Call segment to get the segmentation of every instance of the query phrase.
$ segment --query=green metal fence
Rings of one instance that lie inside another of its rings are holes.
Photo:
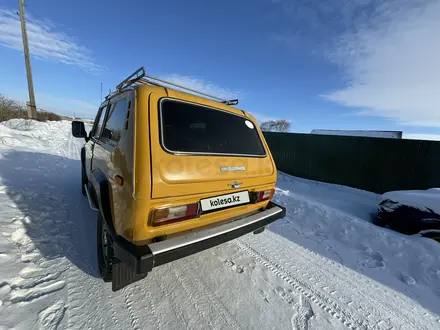
[[[278,169],[286,173],[299,177],[331,183],[345,185],[378,193],[394,190],[417,189],[425,189],[433,187],[440,187],[440,142],[412,140],[360,137],[320,135],[291,133],[283,133],[265,132],[264,134],[276,163]]]

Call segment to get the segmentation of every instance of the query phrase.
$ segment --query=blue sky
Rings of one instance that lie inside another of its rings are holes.
[[[256,115],[259,120],[283,118],[291,120],[293,132],[309,132],[314,128],[347,129],[403,130],[407,134],[440,134],[440,44],[437,39],[440,32],[440,0],[359,0],[307,1],[303,0],[205,1],[141,1],[27,0],[28,29],[37,106],[60,113],[93,117],[100,102],[100,83],[106,92],[142,64],[149,73],[223,96],[240,97],[240,107]],[[1,0],[0,8],[0,93],[23,101],[27,99],[27,88],[16,0]]]

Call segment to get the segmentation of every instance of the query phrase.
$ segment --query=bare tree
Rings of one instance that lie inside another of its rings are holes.
[[[25,106],[21,103],[17,101],[4,96],[4,95],[0,94],[0,122],[5,121],[12,119],[19,118],[24,119],[28,118],[27,113]],[[63,119],[62,117],[56,114],[47,111],[41,110],[37,112],[37,116],[36,120],[41,121],[58,121]]]
[[[0,121],[5,121],[14,118],[26,118],[26,112],[24,107],[21,103],[16,101],[12,99],[10,99],[0,94]]]
[[[283,119],[278,119],[280,120],[271,120],[263,122],[260,126],[260,127],[262,131],[273,132],[287,132],[290,130],[291,122],[287,120]]]

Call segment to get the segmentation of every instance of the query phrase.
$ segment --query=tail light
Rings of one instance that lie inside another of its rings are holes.
[[[190,204],[165,208],[157,209],[152,212],[152,226],[157,226],[171,223],[185,220],[194,218],[198,215],[199,203],[194,203]]]
[[[266,190],[258,192],[257,202],[259,202],[263,201],[268,200],[272,197],[274,193],[274,189],[268,189],[270,190]]]

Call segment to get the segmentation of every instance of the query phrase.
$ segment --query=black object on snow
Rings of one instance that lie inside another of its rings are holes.
[[[440,229],[440,215],[426,207],[416,207],[405,205],[401,203],[393,201],[389,199],[384,199],[379,205],[377,215],[374,221],[375,224],[383,227],[387,226],[401,233],[409,235],[416,234],[423,230],[436,229]]]

